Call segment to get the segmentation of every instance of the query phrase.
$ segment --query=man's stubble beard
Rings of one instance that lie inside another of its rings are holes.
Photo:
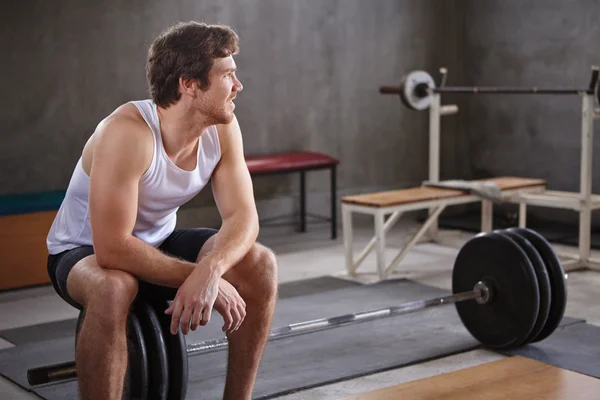
[[[227,110],[228,103],[224,104],[220,106],[216,106],[214,102],[210,101],[205,101],[198,105],[197,111],[207,117],[207,121],[212,125],[223,124],[229,124],[233,120],[234,112]]]

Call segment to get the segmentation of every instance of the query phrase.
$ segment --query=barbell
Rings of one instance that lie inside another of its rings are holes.
[[[591,78],[589,85],[585,88],[550,88],[528,87],[470,87],[462,86],[452,87],[444,85],[446,70],[442,68],[442,82],[437,87],[432,76],[425,71],[419,70],[413,71],[407,74],[401,81],[400,86],[380,86],[379,91],[383,94],[394,94],[399,95],[403,104],[410,109],[419,111],[424,110],[430,107],[433,93],[478,94],[530,94],[553,95],[567,95],[582,94],[595,95],[598,103],[600,104],[600,95],[599,82],[600,66],[593,66]]]
[[[508,349],[543,340],[555,331],[563,317],[566,305],[566,282],[563,268],[559,259],[549,243],[538,233],[528,228],[512,228],[474,235],[458,252],[452,271],[452,295],[426,300],[417,300],[389,307],[296,323],[270,330],[269,341],[410,313],[441,305],[455,304],[457,314],[468,332],[484,346],[493,349]],[[125,387],[131,397],[146,399],[149,393],[157,394],[160,399],[184,399],[187,391],[188,357],[219,350],[228,346],[226,337],[188,344],[180,329],[176,335],[169,334],[170,316],[163,313],[169,302],[145,299],[135,302],[128,318],[128,348],[129,362]],[[33,368],[27,371],[28,383],[33,386],[77,378],[76,364],[71,362]],[[76,330],[76,339],[84,313],[80,313]]]

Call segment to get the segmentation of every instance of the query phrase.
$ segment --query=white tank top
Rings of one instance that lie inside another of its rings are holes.
[[[176,225],[176,213],[181,205],[189,201],[203,189],[209,180],[221,156],[217,127],[211,126],[201,135],[198,147],[196,168],[192,171],[186,171],[176,166],[168,157],[163,147],[156,105],[150,100],[132,101],[154,134],[154,150],[151,164],[139,181],[139,191],[137,216],[132,235],[155,247],[159,246],[173,231]],[[47,246],[50,254],[56,254],[80,246],[93,246],[90,226],[88,194],[89,178],[82,167],[81,157],[77,163],[62,203],[50,229],[47,239]]]

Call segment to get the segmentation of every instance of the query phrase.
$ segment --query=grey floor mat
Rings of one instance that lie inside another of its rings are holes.
[[[40,341],[42,339],[45,341],[56,339],[67,338],[72,338],[76,327],[76,319],[65,320],[57,321],[31,326],[9,329],[0,332],[0,337],[16,346],[25,345],[31,343]]]
[[[510,351],[503,352],[503,354],[510,355],[520,355],[553,365],[562,368],[599,378],[600,378],[600,327],[588,324],[579,323],[559,327],[552,335],[542,342],[525,346],[521,348]]]
[[[461,323],[453,306],[449,305],[402,316],[368,322],[326,331],[270,342],[266,349],[256,383],[254,398],[265,398],[389,369],[469,350],[480,346],[471,337]],[[339,282],[339,287],[321,292],[302,295],[298,286],[289,293],[298,294],[278,300],[273,326],[277,327],[296,322],[390,306],[408,301],[447,295],[447,291],[399,279],[366,286]],[[44,342],[35,342],[0,351],[0,374],[27,388],[26,370],[31,367],[73,360],[73,337],[68,337]],[[190,357],[189,399],[216,399],[221,397],[225,378],[226,351]],[[36,393],[47,399],[76,399],[76,382],[72,382],[35,388]],[[210,324],[188,335],[188,343],[222,336],[220,317],[212,320]],[[565,319],[564,323],[574,323],[578,320]]]

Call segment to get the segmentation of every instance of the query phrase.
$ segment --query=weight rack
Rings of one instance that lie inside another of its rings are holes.
[[[599,94],[588,91],[575,91],[555,94],[578,94],[582,96],[581,111],[581,142],[580,183],[578,192],[547,190],[541,193],[521,193],[513,196],[506,201],[519,205],[519,227],[526,228],[526,216],[527,206],[537,206],[572,210],[579,212],[579,241],[578,252],[557,252],[562,261],[566,271],[586,269],[600,270],[600,259],[591,257],[591,212],[600,208],[600,194],[592,193],[593,132],[593,124],[595,119],[600,119],[600,105],[596,105],[596,98]],[[441,93],[479,93],[475,91],[453,91],[450,87],[446,91],[443,85],[446,79],[447,70],[441,67],[440,72],[442,76],[440,87],[429,91],[432,99],[429,109],[429,182],[439,182],[440,162],[440,137],[441,117],[458,113],[458,107],[454,105],[441,105]],[[482,217],[487,223],[487,227],[491,230],[492,212],[493,205],[490,200],[482,199]],[[431,226],[429,232],[430,238],[435,241],[438,237],[438,218],[436,217]],[[591,70],[596,73],[600,67],[594,66]]]

